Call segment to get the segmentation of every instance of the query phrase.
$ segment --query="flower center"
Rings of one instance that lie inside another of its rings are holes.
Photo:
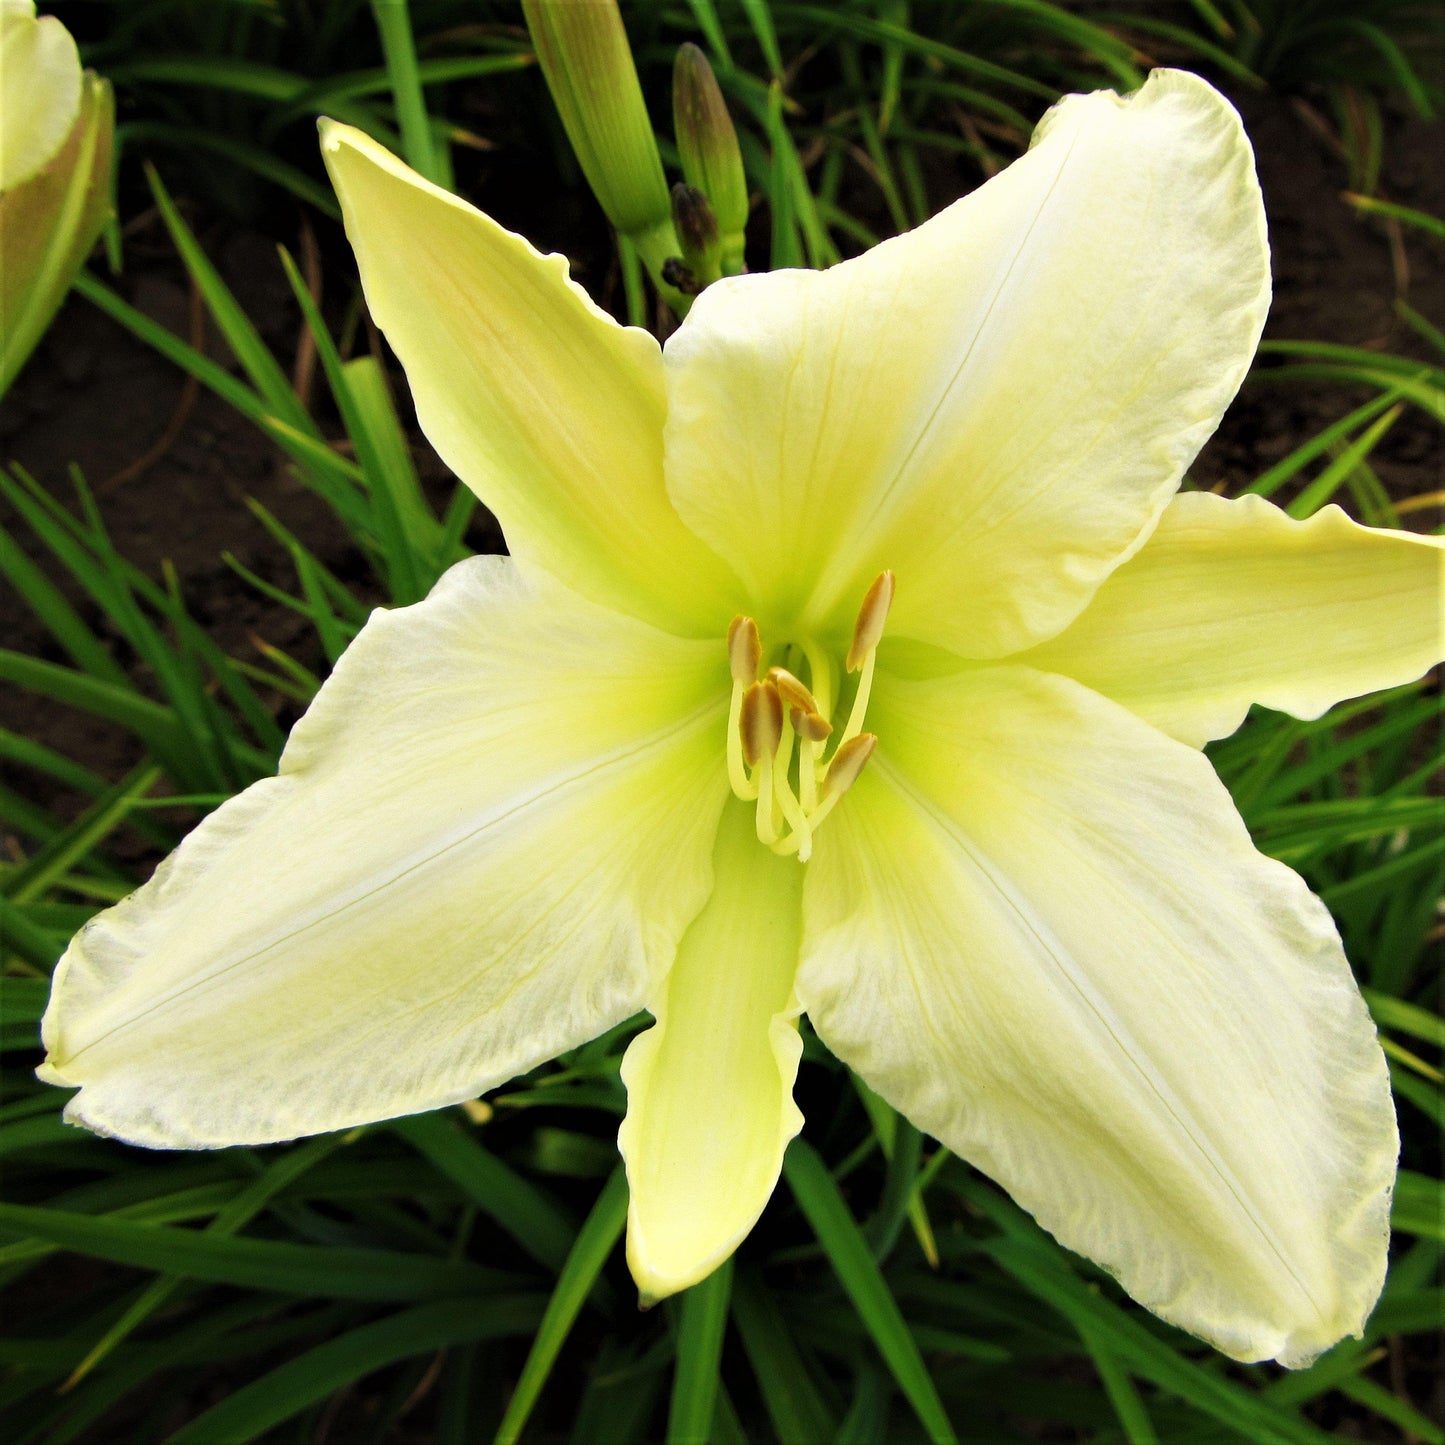
[[[874,675],[876,656],[894,591],[894,573],[884,570],[869,588],[859,612],[843,671],[859,676],[845,724],[830,750],[828,744],[835,730],[833,716],[841,696],[838,672],[828,652],[810,640],[784,645],[776,650],[777,662],[759,679],[764,650],[754,619],[740,614],[730,625],[727,641],[733,684],[727,739],[728,774],[732,790],[740,799],[756,802],[757,837],[779,855],[795,854],[805,863],[810,856],[813,834],[859,776],[877,745],[877,736],[862,730]]]

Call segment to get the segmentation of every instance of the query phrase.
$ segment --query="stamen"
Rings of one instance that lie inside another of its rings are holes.
[[[743,756],[752,770],[752,782],[757,787],[756,830],[761,841],[771,846],[777,842],[779,834],[774,804],[775,760],[782,740],[784,722],[782,702],[775,686],[766,681],[748,686],[742,701],[740,727]]]
[[[727,644],[733,684],[728,723],[727,754],[729,781],[738,798],[756,803],[755,826],[759,839],[776,853],[809,860],[814,832],[857,779],[877,746],[877,736],[861,732],[875,675],[876,655],[894,595],[893,572],[885,571],[876,578],[859,609],[846,669],[859,675],[842,735],[836,735],[832,718],[839,679],[835,657],[812,640],[800,640],[773,651],[801,669],[805,659],[810,685],[784,665],[771,666],[762,680],[757,677],[763,654],[757,626],[752,618],[739,614],[728,628]],[[835,743],[831,758],[824,758],[824,745],[831,737]],[[792,777],[796,752],[797,778]]]
[[[827,732],[818,737],[816,722],[794,725],[800,735],[799,790],[800,802],[806,814],[811,815],[818,802],[818,785],[822,770],[820,760],[826,738],[832,731],[831,722],[827,723]],[[813,711],[805,716],[827,722],[831,715],[834,698],[835,665],[831,656],[814,642],[806,640],[798,644],[807,661],[811,690],[815,700]]]
[[[730,623],[727,639],[729,662],[733,683],[729,714],[726,751],[729,780],[733,792],[743,800],[752,800],[757,794],[756,784],[748,778],[742,753],[741,726],[742,703],[745,690],[754,683],[761,658],[761,642],[756,624],[752,618],[740,614]]]
[[[799,857],[805,862],[811,851],[811,831],[807,817],[792,789],[789,777],[793,749],[794,731],[789,719],[784,723],[780,744],[773,761],[773,794],[792,835],[798,836],[800,846]],[[776,839],[764,839],[772,844]]]
[[[768,678],[777,688],[784,702],[792,708],[806,712],[818,712],[818,703],[811,691],[793,674],[786,669],[775,665],[768,670]]]
[[[830,765],[823,783],[825,802],[835,800],[847,792],[857,780],[875,750],[878,740],[876,735],[864,732],[839,748]]]
[[[846,726],[834,752],[834,760],[841,753],[842,749],[859,736],[867,709],[874,677],[876,658],[876,649],[870,649],[865,656],[857,689]]]
[[[894,575],[890,570],[885,570],[876,578],[866,594],[858,614],[852,641],[846,658],[846,669],[850,672],[857,671],[869,653],[875,650],[881,640],[895,590]]]
[[[859,611],[845,665],[849,672],[862,671],[848,720],[834,753],[835,760],[846,745],[860,735],[874,677],[877,646],[881,640],[894,593],[894,573],[885,569],[875,580],[868,590]]]
[[[831,723],[815,711],[806,713],[794,708],[790,714],[792,727],[801,740],[799,770],[799,795],[804,814],[811,814],[816,807],[818,799],[819,759],[822,744],[833,732]]]
[[[815,832],[862,772],[877,745],[877,737],[873,734],[861,734],[837,750],[823,783],[824,796],[820,804],[809,816],[810,829]],[[795,851],[790,837],[774,849],[779,852],[788,853]],[[800,861],[806,861],[806,855],[799,850]]]
[[[740,682],[734,679],[727,726],[726,749],[728,776],[731,789],[742,800],[749,801],[756,797],[756,785],[749,779],[742,749],[741,717],[745,686]]]
[[[760,840],[769,846],[775,845],[780,837],[775,815],[773,794],[774,770],[770,762],[758,768],[756,776],[758,791],[755,818],[755,829]]]
[[[755,682],[746,689],[743,695],[740,713],[740,733],[743,756],[749,768],[756,768],[766,758],[770,763],[778,748],[782,737],[783,712],[781,699],[776,688],[768,682]]]
[[[737,615],[729,626],[727,641],[730,669],[734,682],[745,688],[755,682],[762,654],[759,634],[755,621],[746,615]]]
[[[798,736],[808,741],[817,742],[824,741],[833,730],[830,722],[816,711],[805,712],[794,706],[790,712],[791,723]]]

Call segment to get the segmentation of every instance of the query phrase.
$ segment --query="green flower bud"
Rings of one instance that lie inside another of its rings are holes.
[[[659,154],[616,0],[522,0],[537,57],[569,139],[595,196],[618,231],[635,239],[669,221],[670,201]]]
[[[749,210],[746,180],[736,134],[727,107],[707,58],[697,46],[688,42],[679,48],[674,68],[673,99],[676,138],[687,182],[704,193],[716,217],[722,241],[723,270],[730,275],[742,270],[742,240]]]

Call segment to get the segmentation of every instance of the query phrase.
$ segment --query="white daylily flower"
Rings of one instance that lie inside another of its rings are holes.
[[[1359,528],[1334,509],[1298,524],[1264,503],[1173,493],[1249,366],[1270,295],[1263,215],[1249,147],[1233,109],[1196,77],[1158,71],[1137,95],[1071,96],[1047,115],[1027,156],[929,223],[829,271],[734,277],[708,288],[667,347],[608,318],[546,257],[347,127],[327,125],[323,143],[374,314],[406,367],[426,434],[501,520],[514,556],[463,562],[417,607],[374,614],[293,734],[279,772],[211,815],[144,889],[91,923],[61,962],[45,1027],[48,1080],[80,1087],[70,1118],[145,1145],[182,1148],[278,1140],[463,1101],[646,1008],[658,1021],[627,1050],[628,1257],[643,1292],[658,1297],[696,1282],[733,1250],[763,1210],[800,1117],[792,1098],[800,1016],[885,1099],[1011,1191],[1059,1240],[1105,1265],[1140,1302],[1239,1358],[1303,1363],[1361,1324],[1381,1288],[1397,1142],[1385,1063],[1327,912],[1290,870],[1260,855],[1198,745],[1236,727],[1251,699],[1312,716],[1335,699],[1416,678],[1440,653],[1441,550],[1433,540]]]

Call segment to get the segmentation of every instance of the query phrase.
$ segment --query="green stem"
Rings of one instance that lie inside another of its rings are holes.
[[[645,230],[630,234],[627,238],[632,244],[661,297],[680,318],[686,316],[693,299],[665,281],[662,274],[663,265],[670,258],[681,256],[681,248],[670,216]]]

